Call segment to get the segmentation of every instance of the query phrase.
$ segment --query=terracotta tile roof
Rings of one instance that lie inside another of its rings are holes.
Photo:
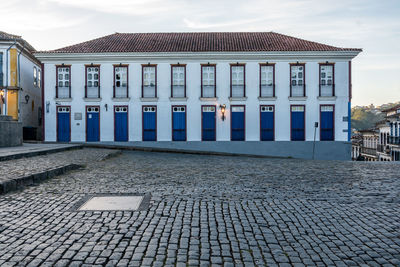
[[[0,40],[11,41],[16,41],[20,43],[21,43],[21,47],[24,43],[26,49],[30,51],[31,52],[35,52],[35,49],[26,41],[20,36],[12,34],[7,33],[2,31],[0,31]]]
[[[241,52],[286,51],[361,51],[361,49],[336,47],[305,40],[273,32],[205,32],[185,33],[116,33],[99,38],[74,45],[50,51],[41,51],[44,53],[99,53],[122,52]]]

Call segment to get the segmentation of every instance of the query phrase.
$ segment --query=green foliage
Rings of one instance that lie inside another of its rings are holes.
[[[384,119],[385,115],[376,110],[371,109],[366,107],[355,107],[353,108],[352,109],[352,128],[353,128],[359,131],[360,130],[369,129],[375,127],[375,124],[380,121]]]

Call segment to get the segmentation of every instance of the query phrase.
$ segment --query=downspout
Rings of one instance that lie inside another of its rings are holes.
[[[8,64],[9,58],[9,50],[16,44],[17,40],[15,39],[14,38],[14,42],[8,49],[7,47],[6,54],[6,76],[5,93],[5,112],[4,110],[5,115],[7,114],[8,110],[8,98],[7,89],[9,85],[8,82],[8,74],[9,62]]]

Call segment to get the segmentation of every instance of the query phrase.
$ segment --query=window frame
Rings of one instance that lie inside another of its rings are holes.
[[[293,97],[292,92],[292,67],[297,66],[303,66],[303,96],[299,96],[301,97],[306,97],[306,69],[305,67],[306,63],[300,63],[296,62],[298,63],[290,63],[290,75],[289,79],[290,87],[290,97]],[[298,96],[294,96],[297,97],[299,97]]]
[[[321,67],[324,66],[332,66],[332,97],[335,96],[335,63],[332,63],[327,62],[323,63],[319,63],[319,95],[321,98],[321,85],[322,87],[321,80]]]
[[[262,95],[262,86],[261,81],[262,79],[261,74],[262,76],[262,71],[261,71],[263,66],[272,66],[273,70],[273,85],[272,83],[273,89],[273,96],[271,97],[275,97],[276,96],[275,91],[275,63],[260,63],[259,66],[259,97],[265,97],[263,96]]]
[[[232,71],[232,67],[243,67],[243,96],[241,97],[246,97],[246,64],[244,63],[231,63],[230,66],[230,95],[231,99],[233,97],[232,94],[233,83]]]
[[[320,132],[319,139],[321,141],[335,141],[335,104],[321,104],[319,110],[319,117],[320,115],[319,122],[319,126],[320,124],[319,131]],[[331,140],[321,140],[322,127],[321,127],[322,109],[323,106],[329,106],[333,108],[333,111],[332,132],[333,139]]]
[[[173,90],[174,85],[173,82],[173,71],[174,67],[183,67],[184,69],[184,98],[188,97],[187,96],[186,91],[186,64],[181,64],[177,63],[179,64],[171,64],[171,98],[176,98],[178,97],[174,97]]]
[[[155,91],[154,98],[157,98],[157,64],[142,64],[142,78],[141,93],[141,97],[144,98],[152,98],[150,97],[144,97],[144,68],[147,67],[154,67],[155,71]]]
[[[216,85],[217,81],[216,76],[217,76],[216,69],[216,64],[201,64],[201,69],[200,67],[201,71],[201,98],[205,97],[203,95],[203,67],[213,67],[214,69],[214,97],[210,97],[212,98],[216,98],[217,97],[216,92]]]
[[[126,68],[127,70],[127,78],[126,97],[129,98],[129,64],[114,64],[113,67],[113,98],[116,98],[115,91],[116,93],[116,81],[115,76],[116,72],[115,69],[118,68]]]
[[[33,66],[33,83],[34,87],[38,87],[38,83],[37,76],[38,75],[37,68],[36,66]]]
[[[56,98],[58,98],[58,80],[59,82],[58,73],[59,72],[58,69],[61,68],[69,68],[69,98],[71,98],[71,65],[56,65]]]
[[[98,72],[98,97],[96,98],[101,98],[100,92],[101,80],[101,71],[100,64],[86,64],[85,67],[85,98],[89,98],[87,96],[87,88],[88,90],[87,81],[87,72],[88,68],[93,67],[98,67],[99,71]]]
[[[40,88],[41,88],[41,79],[42,81],[41,76],[41,70],[42,69],[38,68],[37,73],[37,87]]]

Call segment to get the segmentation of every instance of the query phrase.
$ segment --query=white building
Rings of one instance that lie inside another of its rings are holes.
[[[44,65],[44,122],[45,141],[74,142],[126,142],[130,145],[224,152],[304,158],[311,158],[314,133],[317,141],[315,148],[316,159],[351,159],[350,129],[351,83],[351,60],[362,50],[349,48],[340,48],[308,41],[271,32],[257,33],[117,33],[90,41],[55,50],[35,53]],[[320,125],[314,130],[316,121]]]
[[[0,115],[9,115],[16,121],[22,122],[22,126],[26,129],[35,129],[37,132],[37,138],[41,140],[42,120],[42,112],[41,108],[42,104],[41,91],[41,63],[33,56],[34,48],[27,42],[19,36],[2,32],[0,32]]]
[[[388,123],[389,131],[389,136],[387,141],[388,151],[390,155],[392,161],[400,161],[400,105],[391,108],[384,111],[382,111],[386,113],[386,118]]]

